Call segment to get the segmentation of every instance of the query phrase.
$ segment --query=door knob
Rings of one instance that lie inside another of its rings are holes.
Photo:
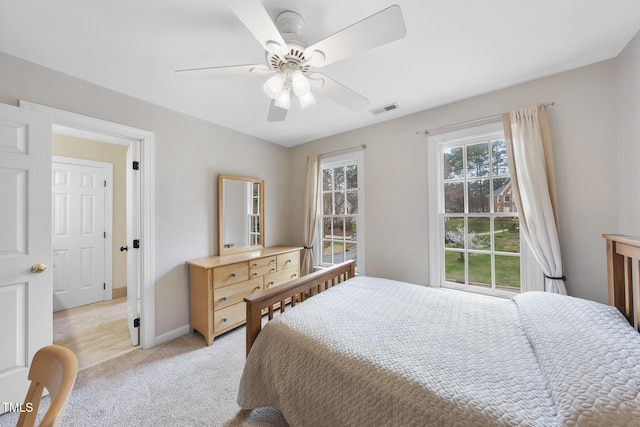
[[[40,273],[44,272],[47,268],[48,267],[44,264],[34,264],[31,269],[32,272],[35,273]]]
[[[128,251],[128,246],[124,246],[126,247],[120,247],[120,251],[122,252],[124,251]]]

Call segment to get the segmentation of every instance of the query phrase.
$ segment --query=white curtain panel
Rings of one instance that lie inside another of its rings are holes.
[[[503,118],[507,140],[508,153],[516,203],[520,216],[520,226],[532,252],[545,275],[545,291],[555,293],[566,294],[555,206],[555,181],[553,173],[553,159],[551,150],[550,131],[547,112],[544,106],[531,106],[506,113]],[[525,283],[522,291],[527,291]]]
[[[320,179],[320,155],[308,156],[307,167],[307,174],[304,201],[304,246],[302,263],[301,268],[301,275],[305,275],[312,272],[314,263],[312,246],[315,238],[316,224],[318,213],[318,199]]]

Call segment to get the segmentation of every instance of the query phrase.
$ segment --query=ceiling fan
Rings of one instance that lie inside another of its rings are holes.
[[[308,45],[303,36],[305,23],[301,16],[292,11],[285,11],[279,14],[273,22],[260,0],[226,0],[230,7],[266,51],[266,64],[237,65],[177,70],[178,74],[188,78],[208,78],[247,75],[261,76],[272,74],[263,87],[264,93],[272,99],[267,121],[283,121],[290,107],[292,91],[298,98],[301,108],[305,108],[315,103],[314,93],[323,95],[350,109],[359,110],[369,103],[368,99],[315,69],[337,62],[359,53],[404,37],[406,30],[400,7],[396,5],[391,6],[352,25],[312,45]]]

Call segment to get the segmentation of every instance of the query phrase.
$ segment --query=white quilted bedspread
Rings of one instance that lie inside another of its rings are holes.
[[[373,426],[614,425],[640,425],[640,337],[613,308],[568,297],[538,293],[523,294],[512,300],[487,298],[369,277],[357,277],[308,300],[269,322],[258,337],[247,360],[238,395],[238,403],[242,408],[278,407],[291,426]]]

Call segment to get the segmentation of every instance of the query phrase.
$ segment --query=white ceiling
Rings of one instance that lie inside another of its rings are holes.
[[[264,61],[264,51],[223,0],[46,0],[11,1],[0,1],[0,51],[102,86],[251,135],[286,146],[292,146],[322,137],[361,127],[574,68],[615,57],[640,29],[640,0],[395,0],[401,7],[407,29],[407,37],[323,68],[322,72],[370,99],[370,104],[359,112],[351,111],[327,98],[317,97],[317,104],[302,111],[294,101],[285,122],[269,123],[266,119],[270,101],[262,91],[265,75],[188,81],[174,74],[177,69],[260,63]],[[273,19],[281,11],[292,10],[302,15],[306,22],[305,38],[311,44],[393,4],[393,0],[264,0],[263,4]],[[374,116],[368,110],[396,102],[399,110]]]

